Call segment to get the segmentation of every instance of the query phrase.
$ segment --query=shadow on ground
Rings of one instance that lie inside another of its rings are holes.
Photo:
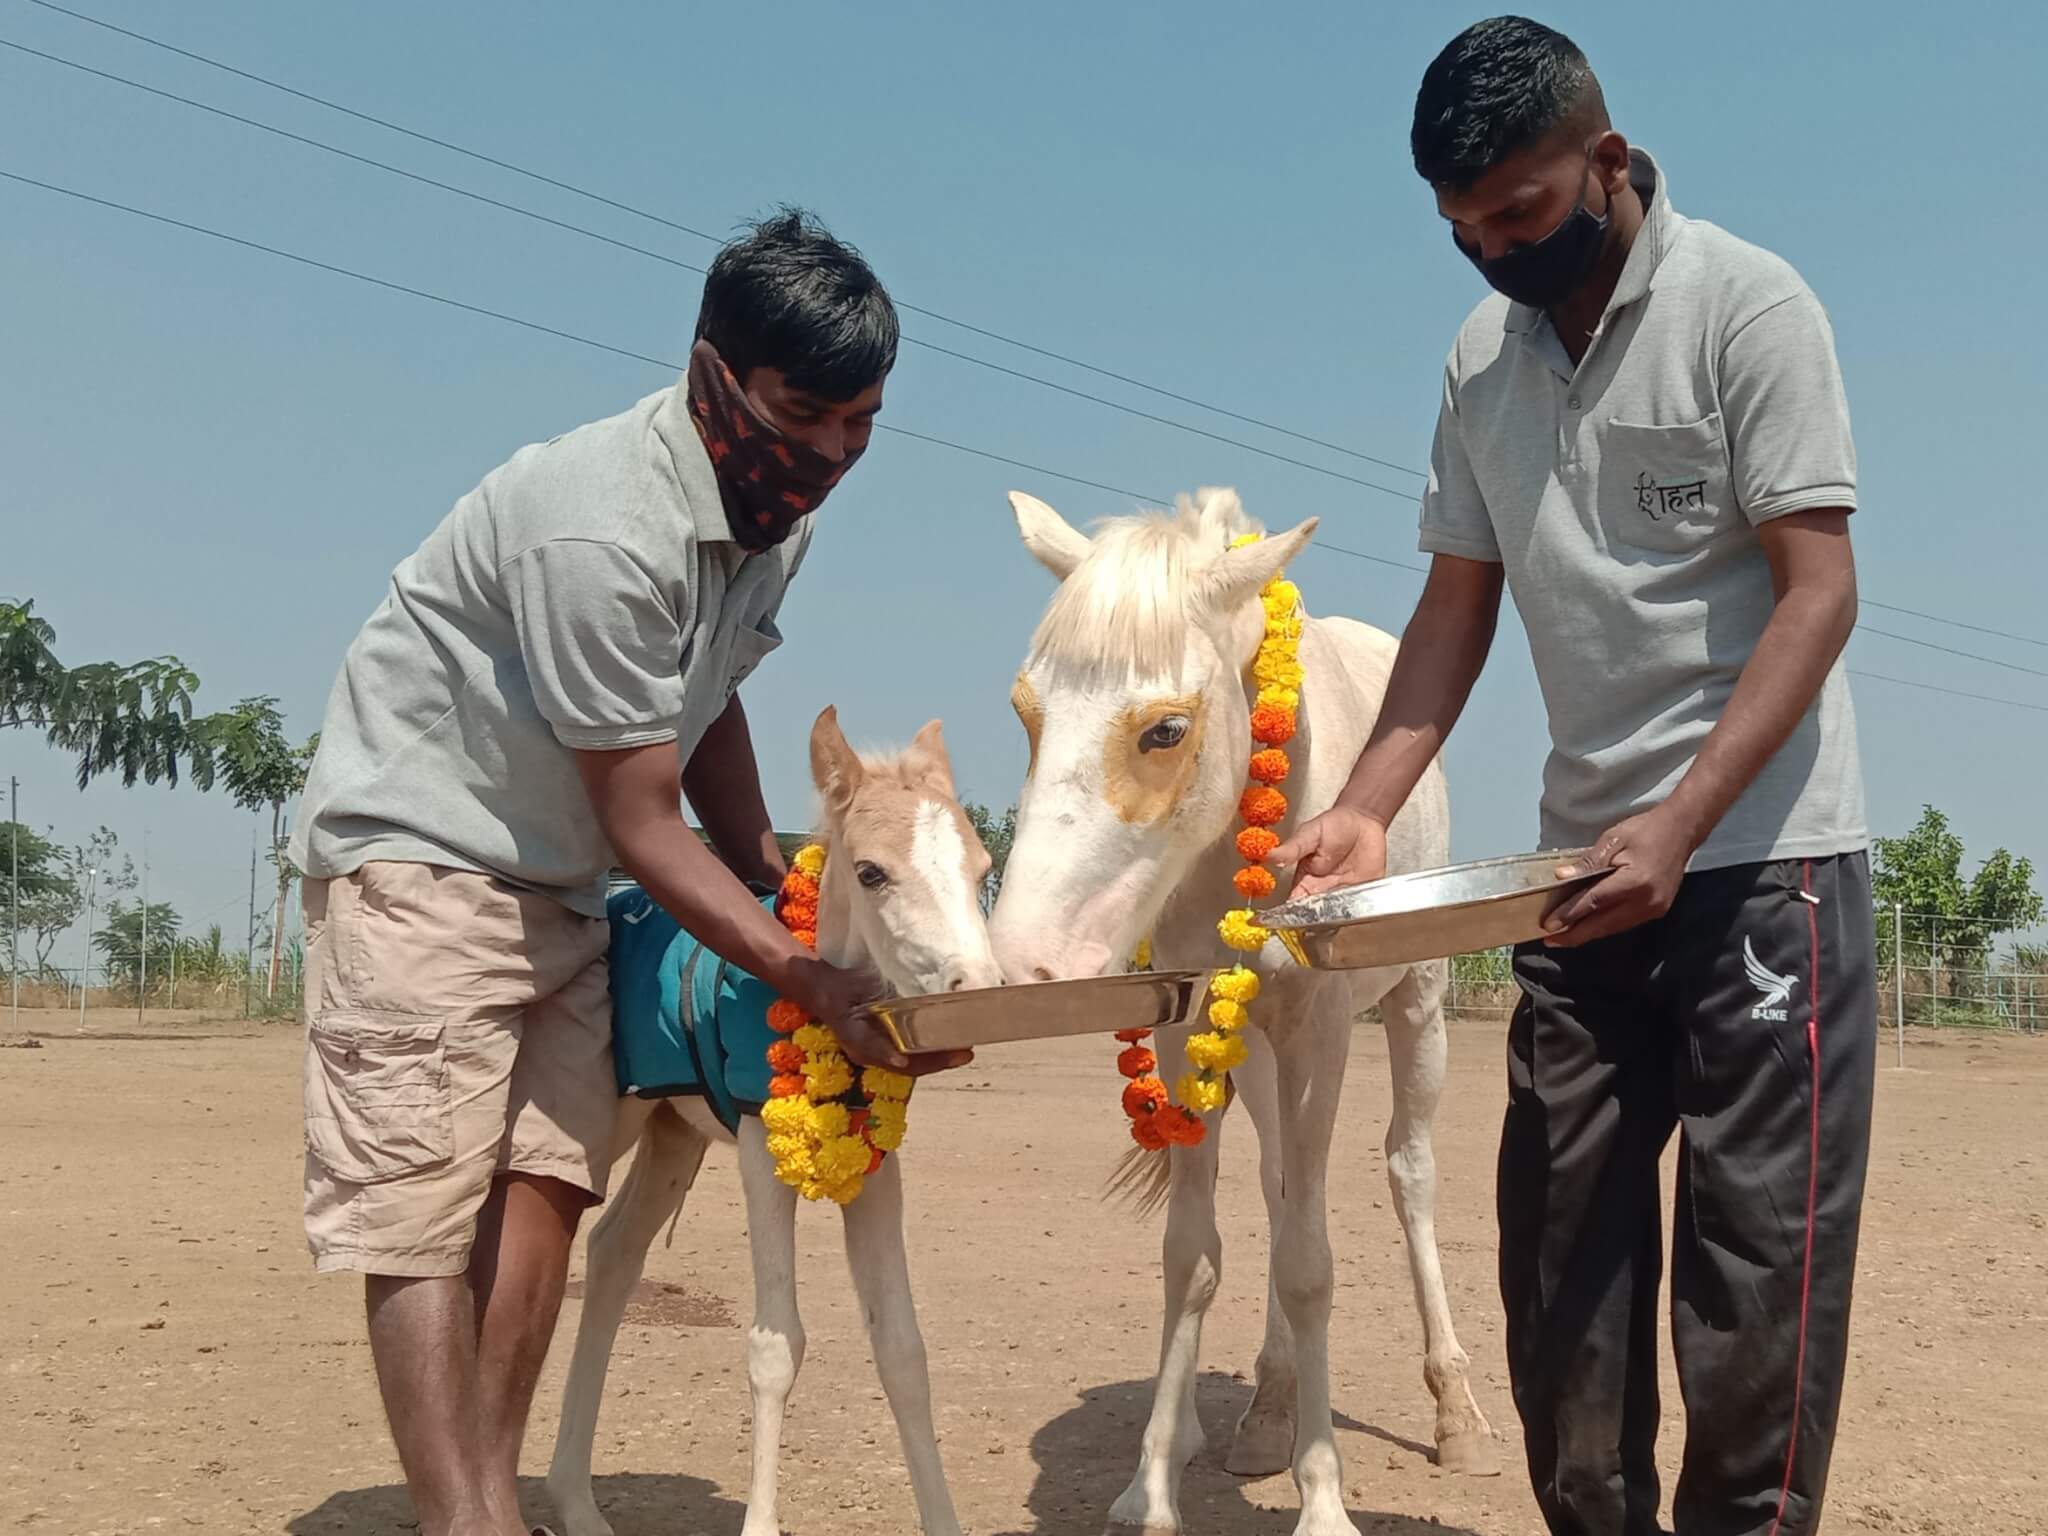
[[[1027,1501],[1029,1522],[1004,1528],[1000,1536],[1101,1536],[1106,1511],[1130,1481],[1150,1406],[1152,1382],[1135,1380],[1088,1389],[1074,1406],[1036,1432],[1031,1447],[1038,1470]],[[1180,1511],[1185,1528],[1209,1536],[1288,1536],[1299,1518],[1290,1482],[1285,1475],[1258,1484],[1278,1508],[1264,1508],[1246,1498],[1247,1481],[1226,1473],[1221,1461],[1236,1421],[1250,1400],[1252,1384],[1220,1373],[1205,1373],[1197,1382],[1197,1407],[1210,1447],[1188,1468],[1182,1482]],[[1476,1536],[1467,1528],[1442,1524],[1434,1519],[1353,1507],[1348,1510],[1366,1536]],[[1430,1448],[1375,1426],[1339,1416],[1339,1428],[1367,1435],[1427,1462]]]
[[[738,1533],[744,1521],[744,1504],[722,1496],[713,1483],[685,1475],[621,1474],[592,1479],[598,1507],[614,1527],[615,1536],[674,1536],[677,1532]],[[411,1536],[419,1530],[405,1486],[400,1484],[338,1492],[286,1525],[290,1536]],[[530,1520],[553,1518],[553,1510],[539,1479],[521,1479],[520,1490],[523,1509]]]

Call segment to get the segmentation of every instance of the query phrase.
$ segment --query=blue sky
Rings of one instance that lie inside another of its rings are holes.
[[[76,8],[720,234],[779,199],[806,203],[864,249],[899,298],[1397,462],[1424,464],[1443,352],[1478,289],[1407,163],[1406,125],[1421,68],[1468,16],[1438,7],[842,4],[290,7],[69,0]],[[615,411],[670,381],[662,371],[0,181],[0,597],[33,596],[71,661],[175,652],[202,675],[205,707],[276,694],[298,735],[313,731],[340,655],[400,561],[473,483],[519,446]],[[2048,640],[2037,449],[2044,384],[2037,101],[2048,27],[2038,6],[1812,8],[1729,3],[1713,14],[1569,3],[1538,12],[1588,48],[1621,130],[1660,156],[1679,208],[1777,250],[1803,270],[1833,315],[1860,446],[1863,508],[1855,523],[1865,597]],[[696,277],[0,48],[0,166],[661,357],[682,357],[698,299]],[[783,618],[789,642],[747,695],[777,820],[808,817],[804,730],[828,702],[860,739],[891,741],[942,715],[967,795],[1005,804],[1024,768],[1006,689],[1048,584],[1017,544],[1002,493],[1020,485],[1081,521],[1128,510],[1128,500],[899,437],[883,437],[824,512],[816,553]],[[884,421],[1147,495],[1223,482],[1272,525],[1317,513],[1330,543],[1415,562],[1413,504],[911,348],[891,382]],[[1926,800],[1947,808],[1974,854],[2002,843],[2048,866],[2048,817],[2037,789],[2048,715],[1866,681],[1856,691],[1875,831],[1903,831]],[[0,0],[0,35],[701,263],[713,246],[404,139],[25,3]],[[138,851],[147,827],[156,893],[236,931],[247,879],[250,818],[196,791],[72,790],[69,764],[20,734],[0,740],[0,776],[21,775],[24,819],[72,839],[105,822]],[[1460,858],[1528,847],[1545,738],[1521,632],[1509,623],[1448,756]],[[1164,401],[910,314],[912,334],[1404,490],[1417,480]],[[1407,573],[1316,550],[1295,568],[1311,607],[1400,629],[1418,586]],[[1895,677],[2048,707],[2043,678],[1860,634],[1851,664]],[[2048,672],[2048,649],[1866,609],[1872,625]]]

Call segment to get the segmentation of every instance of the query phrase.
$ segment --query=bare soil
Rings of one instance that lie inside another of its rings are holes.
[[[108,1017],[105,1031],[57,1012],[25,1014],[0,1063],[0,1528],[31,1533],[375,1533],[409,1530],[412,1520],[377,1403],[355,1283],[312,1275],[299,1228],[298,1036],[292,1028],[170,1015]],[[1093,1536],[1133,1465],[1156,1350],[1158,1229],[1096,1202],[1123,1135],[1107,1043],[993,1049],[973,1068],[920,1090],[913,1113],[911,1246],[949,1475],[967,1528],[979,1536]],[[2048,1375],[2048,1041],[1948,1035],[1908,1039],[1906,1070],[1883,1066],[1850,1376],[1827,1522],[1834,1531],[2029,1536],[2047,1528]],[[1361,1028],[1337,1147],[1332,1230],[1339,1265],[1333,1387],[1354,1517],[1371,1536],[1538,1531],[1502,1367],[1489,1197],[1502,1090],[1500,1029],[1460,1023],[1439,1134],[1444,1260],[1481,1402],[1503,1437],[1507,1476],[1474,1481],[1436,1471],[1407,1270],[1378,1151],[1389,1096],[1378,1032]],[[668,1248],[658,1246],[620,1340],[597,1443],[598,1496],[621,1536],[738,1531],[749,1435],[742,1334],[750,1293],[737,1183],[729,1157],[715,1152]],[[876,1536],[914,1531],[914,1513],[827,1209],[800,1221],[810,1353],[792,1408],[784,1457],[784,1519],[793,1533]],[[1183,1508],[1191,1534],[1285,1536],[1295,1521],[1288,1478],[1242,1483],[1220,1469],[1220,1445],[1244,1401],[1262,1322],[1264,1225],[1242,1125],[1233,1125],[1220,1197],[1228,1271],[1205,1341],[1201,1412],[1219,1448],[1189,1472]],[[570,1300],[536,1413],[527,1466],[544,1470],[578,1302]],[[529,1516],[551,1515],[535,1482]]]

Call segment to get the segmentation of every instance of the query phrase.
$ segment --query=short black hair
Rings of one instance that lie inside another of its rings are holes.
[[[1410,145],[1417,172],[1432,185],[1464,190],[1514,153],[1532,146],[1566,123],[1582,117],[1594,132],[1607,128],[1606,108],[1600,87],[1583,52],[1565,34],[1520,16],[1500,16],[1474,24],[1456,37],[1428,66],[1416,99]]]
[[[707,275],[694,337],[711,342],[738,379],[757,366],[778,369],[796,387],[833,401],[849,400],[883,379],[894,365],[900,336],[898,317],[888,293],[861,255],[836,237],[809,211],[784,206],[719,251]]]

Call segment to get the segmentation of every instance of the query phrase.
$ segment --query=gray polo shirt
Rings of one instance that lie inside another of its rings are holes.
[[[521,450],[468,494],[393,576],[390,592],[351,645],[331,695],[292,845],[292,859],[312,878],[349,874],[372,860],[423,862],[485,873],[550,895],[585,915],[602,916],[610,852],[575,767],[574,753],[677,741],[685,761],[741,683],[781,639],[774,618],[809,543],[809,521],[783,546],[750,556],[733,541],[708,457],[688,416],[682,381],[621,414]]]
[[[1422,550],[1500,564],[1527,631],[1552,737],[1540,808],[1543,847],[1577,846],[1670,795],[1722,713],[1774,607],[1772,578],[1756,527],[1793,511],[1855,507],[1855,455],[1831,330],[1820,304],[1790,265],[1708,223],[1677,215],[1655,161],[1636,150],[1632,175],[1648,212],[1597,334],[1575,368],[1544,312],[1489,295],[1466,321],[1450,354],[1421,523]],[[1805,717],[1693,858],[1693,869],[1855,851],[1868,843],[1854,719],[1844,667],[1839,659]]]

